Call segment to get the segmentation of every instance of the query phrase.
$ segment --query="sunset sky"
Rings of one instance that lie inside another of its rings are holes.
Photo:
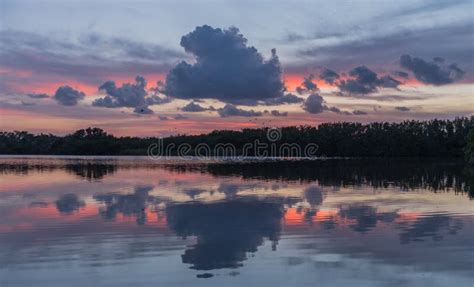
[[[250,127],[300,125],[316,125],[323,122],[346,121],[400,121],[408,119],[452,118],[472,115],[474,110],[474,1],[464,1],[300,1],[18,1],[0,0],[0,131],[25,130],[36,133],[66,134],[89,126],[99,127],[116,135],[161,136],[180,133],[194,134],[219,129],[238,129]]]

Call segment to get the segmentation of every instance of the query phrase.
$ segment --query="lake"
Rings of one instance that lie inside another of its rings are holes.
[[[0,164],[0,286],[313,286],[473,286],[474,276],[474,190],[474,170],[460,163],[446,160],[332,159],[305,161],[258,161],[252,160],[237,162],[166,159],[155,161],[142,157],[17,157],[1,156]]]

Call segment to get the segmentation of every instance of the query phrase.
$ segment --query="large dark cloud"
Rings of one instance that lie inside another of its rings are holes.
[[[150,95],[146,89],[147,84],[145,78],[137,75],[135,84],[127,83],[123,84],[121,87],[117,87],[114,81],[107,81],[99,87],[99,90],[105,91],[107,95],[105,97],[97,99],[91,104],[94,106],[112,108],[125,107],[134,108],[134,113],[151,114],[154,112],[148,106],[167,103],[171,100],[168,98],[159,97],[156,95]]]
[[[376,73],[365,66],[359,66],[351,70],[350,70],[348,74],[350,78],[348,79],[341,80],[338,82],[336,84],[342,94],[368,94],[372,93],[377,92],[379,88],[396,88],[402,83],[388,75],[380,77]]]
[[[85,95],[84,93],[74,89],[68,86],[62,86],[57,89],[53,98],[60,104],[66,106],[73,106],[77,105],[78,101],[84,99]]]
[[[435,85],[443,85],[452,83],[460,79],[464,76],[465,72],[459,68],[456,64],[452,64],[447,66],[443,66],[444,58],[442,62],[439,57],[435,60],[431,61],[425,61],[424,59],[416,57],[412,57],[409,55],[402,55],[400,58],[400,66],[414,73],[416,79],[424,83]]]
[[[213,98],[229,103],[235,103],[244,104],[255,101],[281,97],[285,89],[281,74],[280,63],[275,50],[272,50],[272,57],[265,61],[256,48],[247,46],[247,41],[237,28],[221,29],[205,25],[198,27],[192,32],[182,37],[180,44],[187,53],[193,54],[196,58],[196,63],[192,64],[183,61],[174,67],[168,74],[166,78],[166,94],[177,98],[194,99]]]
[[[240,116],[241,117],[259,117],[263,115],[263,113],[258,111],[250,110],[244,110],[237,107],[232,104],[226,104],[223,108],[217,109],[218,114],[222,117]]]

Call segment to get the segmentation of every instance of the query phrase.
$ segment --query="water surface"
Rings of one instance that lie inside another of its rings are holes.
[[[2,156],[0,163],[0,286],[210,286],[316,286],[472,286],[474,278],[474,231],[473,170],[460,163],[444,161],[354,160],[244,162],[237,163],[168,160],[153,161],[137,157],[12,157]]]

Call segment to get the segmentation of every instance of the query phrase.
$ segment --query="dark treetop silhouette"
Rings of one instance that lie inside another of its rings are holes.
[[[400,123],[378,122],[366,124],[345,122],[337,123],[325,123],[315,127],[310,126],[288,127],[281,128],[281,137],[276,143],[281,144],[286,143],[299,145],[303,147],[311,143],[318,145],[317,155],[332,156],[393,157],[462,157],[465,151],[467,158],[472,158],[473,150],[474,131],[468,138],[469,131],[474,128],[474,117],[451,120],[405,121]],[[152,137],[143,138],[135,137],[115,137],[98,128],[86,128],[62,137],[49,134],[43,134],[35,135],[24,131],[6,132],[0,132],[0,154],[52,154],[75,155],[146,155],[148,147],[152,144],[158,142],[158,138]],[[237,150],[238,155],[246,143],[251,143],[257,140],[262,143],[271,143],[267,137],[268,128],[257,129],[244,129],[240,131],[223,130],[200,135],[181,135],[171,136],[163,139],[163,148],[171,145],[178,146],[184,143],[189,144],[191,148],[188,155],[195,155],[195,147],[203,142],[212,148],[219,144],[232,144]],[[279,157],[285,154],[274,154]],[[251,152],[250,156],[256,155]]]

